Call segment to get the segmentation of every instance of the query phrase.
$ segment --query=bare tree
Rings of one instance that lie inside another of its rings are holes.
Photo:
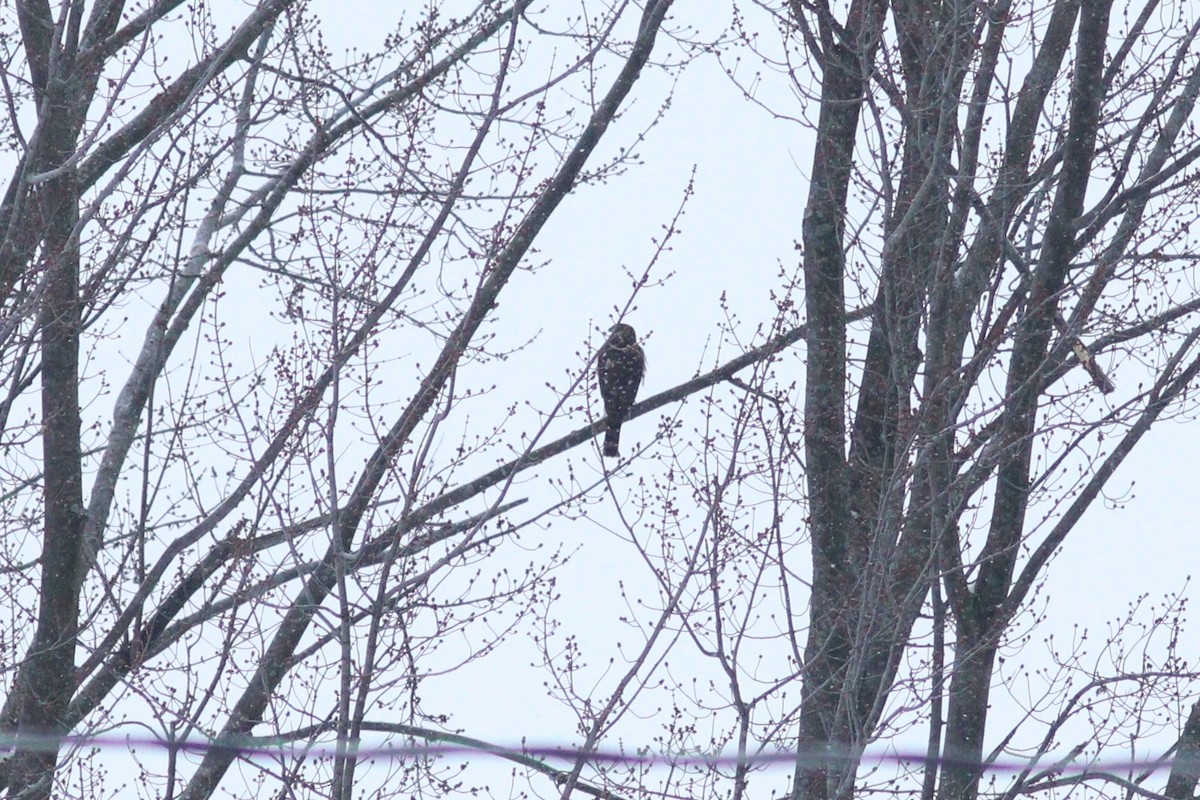
[[[796,628],[782,634],[794,651],[794,667],[757,684],[763,706],[797,679],[804,695],[791,713],[758,719],[758,737],[781,743],[793,724],[798,743],[792,798],[851,797],[861,790],[860,758],[867,745],[926,720],[929,761],[919,784],[925,797],[976,798],[982,770],[1010,743],[985,752],[998,654],[1060,545],[1152,424],[1185,408],[1200,367],[1195,293],[1166,288],[1191,279],[1194,249],[1187,222],[1196,214],[1197,22],[1151,1],[1114,10],[1110,2],[889,3],[854,0],[839,8],[799,2],[767,7],[785,35],[783,52],[763,55],[785,66],[807,108],[771,110],[782,116],[813,120],[815,139],[803,225],[803,293],[780,307],[803,304],[807,319],[802,405],[791,404],[795,385],[766,372],[744,400],[762,406],[759,439],[734,453],[739,458],[775,451],[764,469],[776,508],[787,509],[799,473],[806,487],[802,527],[772,521],[773,548],[752,559],[758,579],[773,557],[773,587]],[[741,737],[752,729],[744,675],[732,653],[750,633],[736,618],[710,648],[728,674]],[[1168,676],[1124,675],[1166,697],[1183,690],[1193,670],[1178,660]],[[811,543],[811,588],[790,576],[788,551],[800,540]],[[1053,787],[1021,783],[1012,795]],[[1110,682],[1098,674],[1091,685],[1103,694]],[[1145,785],[1143,775],[1131,777],[1122,790]]]
[[[511,443],[472,433],[450,461],[434,457],[444,421],[479,391],[455,376],[469,364],[497,357],[479,331],[555,208],[571,190],[623,168],[624,158],[598,163],[592,155],[647,63],[670,2],[635,9],[623,2],[578,24],[566,16],[531,14],[528,2],[430,9],[383,36],[377,51],[334,59],[315,8],[290,0],[260,3],[229,28],[206,5],[74,3],[55,8],[44,2],[22,2],[4,27],[7,138],[18,155],[0,212],[0,343],[4,375],[5,521],[10,642],[26,653],[12,662],[2,723],[17,745],[1,776],[11,797],[88,794],[99,774],[77,747],[62,751],[61,734],[105,729],[128,710],[168,743],[208,736],[221,742],[187,770],[176,756],[156,781],[166,796],[211,797],[251,734],[340,743],[330,772],[297,755],[249,780],[316,787],[329,796],[349,797],[359,780],[349,746],[370,729],[379,706],[399,709],[407,738],[440,715],[422,710],[417,693],[424,657],[489,608],[511,605],[518,621],[547,585],[553,557],[513,580],[449,587],[440,574],[481,562],[514,527],[499,522],[510,472],[460,485],[459,467]],[[442,778],[427,764],[410,767],[387,788],[401,795]],[[504,635],[496,629],[459,660],[480,658]]]

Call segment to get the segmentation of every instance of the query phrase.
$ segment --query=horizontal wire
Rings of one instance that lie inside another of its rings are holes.
[[[585,751],[579,748],[559,746],[508,746],[483,744],[425,743],[399,745],[341,741],[305,743],[288,740],[270,740],[260,737],[231,737],[173,740],[148,736],[90,735],[49,735],[0,733],[0,760],[10,757],[16,749],[31,751],[58,751],[64,747],[114,749],[154,748],[177,753],[203,754],[214,751],[231,751],[250,757],[304,756],[309,758],[400,759],[471,755],[590,763],[611,765],[719,767],[788,765],[807,768],[861,766],[892,764],[909,767],[942,766],[969,766],[988,772],[1018,772],[1028,770],[1077,775],[1104,772],[1153,771],[1184,766],[1191,772],[1200,772],[1200,756],[1169,756],[1157,758],[1112,759],[1062,762],[1047,754],[1042,760],[993,760],[988,762],[903,752],[854,754],[850,748],[814,747],[805,752],[781,749],[737,756],[720,753],[630,753],[608,750]]]

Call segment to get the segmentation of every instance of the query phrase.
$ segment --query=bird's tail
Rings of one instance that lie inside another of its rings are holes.
[[[619,457],[619,445],[620,425],[609,427],[605,434],[603,449],[603,455],[606,457]]]

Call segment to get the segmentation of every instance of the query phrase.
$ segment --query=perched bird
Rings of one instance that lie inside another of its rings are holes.
[[[635,331],[629,324],[619,323],[611,329],[609,338],[601,347],[597,356],[597,374],[600,392],[604,403],[608,424],[602,454],[607,457],[619,457],[619,438],[621,425],[627,418],[645,373],[645,357],[642,348],[638,345]]]

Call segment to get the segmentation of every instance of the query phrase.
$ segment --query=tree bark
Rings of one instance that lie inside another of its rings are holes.
[[[1192,705],[1192,707],[1175,751],[1175,763],[1170,772],[1164,794],[1172,800],[1193,800],[1197,784],[1200,779],[1200,700]]]
[[[63,719],[76,684],[74,675],[84,517],[82,487],[81,422],[78,379],[80,335],[78,209],[78,191],[73,168],[68,168],[37,186],[32,199],[43,227],[40,255],[42,292],[40,318],[42,365],[41,409],[43,432],[43,531],[38,620],[32,643],[19,671],[5,713],[5,726],[18,730],[18,746],[7,781],[10,792],[37,798],[50,797],[58,747],[45,739],[67,733]],[[33,162],[43,171],[63,165],[74,151],[77,128],[72,124],[77,100],[71,80],[59,80],[43,94],[40,157]],[[29,735],[35,738],[28,748],[20,747],[21,737]]]
[[[826,800],[841,782],[833,775],[853,777],[854,767],[809,758],[817,747],[850,743],[850,731],[838,722],[836,713],[852,651],[849,633],[852,589],[865,555],[850,514],[848,465],[845,457],[846,325],[843,240],[847,195],[860,113],[867,90],[867,80],[887,6],[874,0],[857,0],[852,5],[844,28],[836,29],[826,15],[820,19],[824,51],[822,97],[813,172],[803,223],[805,297],[808,325],[806,340],[808,356],[804,414],[813,561],[813,586],[803,682],[796,771],[791,794],[792,799]]]

